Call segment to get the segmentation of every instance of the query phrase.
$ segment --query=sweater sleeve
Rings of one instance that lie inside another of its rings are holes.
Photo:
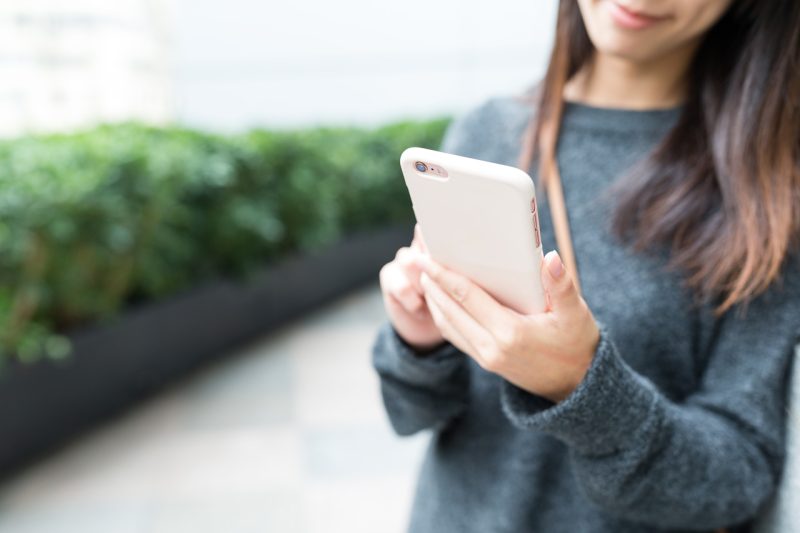
[[[699,390],[681,401],[673,401],[661,393],[650,381],[627,365],[614,343],[611,332],[601,324],[601,338],[592,363],[582,383],[563,401],[555,405],[504,381],[501,393],[503,410],[515,426],[551,434],[569,446],[576,475],[588,497],[609,512],[634,521],[661,527],[712,529],[740,523],[752,518],[775,490],[783,462],[785,396],[789,367],[800,333],[800,271],[795,264],[791,277],[750,303],[745,315],[735,308],[721,318],[720,330],[707,359]]]
[[[409,435],[424,429],[440,429],[449,421],[463,412],[468,401],[468,368],[465,355],[448,341],[424,354],[418,353],[399,336],[388,319],[381,326],[372,348],[372,362],[379,375],[382,398],[393,428],[399,435]]]

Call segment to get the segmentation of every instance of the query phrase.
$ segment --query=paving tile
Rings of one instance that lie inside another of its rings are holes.
[[[388,477],[359,481],[319,482],[310,484],[304,492],[305,514],[307,518],[307,533],[400,533],[406,531],[412,496],[409,477]]]
[[[302,512],[300,492],[263,492],[255,494],[229,494],[225,497],[199,498],[190,501],[172,502],[156,510],[147,529],[148,533],[218,533],[222,532],[243,533],[300,533],[306,530],[305,520]]]
[[[428,436],[399,439],[391,433],[382,405],[377,380],[370,363],[370,347],[385,312],[376,283],[246,346],[88,435],[0,486],[0,533],[88,533],[273,532],[280,533],[395,532],[404,531],[418,467]]]
[[[246,427],[271,427],[291,423],[293,390],[292,363],[289,349],[284,341],[269,338],[249,346],[233,357],[220,362],[185,383],[180,395],[182,406],[180,424],[184,427],[194,429],[216,429]]]
[[[333,303],[305,317],[304,326],[332,326],[363,325],[364,323],[379,322],[385,314],[376,274],[375,282],[369,284],[363,288],[348,295]]]
[[[115,504],[99,506],[50,506],[34,509],[12,510],[3,510],[0,516],[0,533],[139,533],[146,530],[149,520],[149,511],[146,506],[138,502],[130,504]]]
[[[298,434],[289,428],[280,430],[256,431],[245,430],[208,433],[198,432],[177,437],[160,451],[159,462],[159,485],[157,489],[160,498],[166,500],[172,498],[225,497],[228,493],[245,492],[249,493],[269,489],[277,492],[296,488],[301,481],[302,469]]]
[[[374,329],[366,327],[350,327],[346,328],[324,328],[312,329],[302,336],[297,336],[291,346],[294,369],[294,402],[296,410],[296,421],[303,427],[335,427],[342,424],[367,423],[381,424],[386,419],[382,405],[377,377],[372,369],[369,355]]]
[[[386,427],[370,426],[341,427],[331,430],[304,431],[302,435],[304,462],[307,479],[332,481],[363,480],[389,475],[414,478],[417,471],[417,460],[423,452],[428,440],[427,435],[421,434],[416,436],[399,439],[392,435]]]

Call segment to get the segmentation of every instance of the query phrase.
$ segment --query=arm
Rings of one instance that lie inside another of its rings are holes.
[[[451,344],[447,342],[426,353],[415,352],[396,332],[387,320],[381,326],[372,348],[372,362],[380,377],[381,392],[386,410],[393,428],[399,435],[409,435],[424,429],[437,429],[442,427],[450,420],[464,411],[468,396],[468,368],[465,356]]]
[[[548,433],[569,446],[577,477],[588,496],[609,513],[654,526],[709,529],[731,525],[752,518],[775,488],[783,460],[784,398],[790,357],[800,336],[800,263],[789,260],[783,283],[775,282],[769,291],[750,302],[746,310],[734,307],[721,319],[715,340],[705,355],[702,379],[695,394],[677,403],[626,364],[614,344],[611,332],[597,323],[555,253],[545,256],[542,281],[551,303],[545,313],[523,316],[500,304],[473,282],[426,258],[421,282],[432,314],[443,335],[484,368],[504,378],[501,399],[504,412],[517,428]]]
[[[678,403],[670,400],[622,361],[609,331],[602,327],[600,341],[587,374],[578,387],[562,402],[555,404],[506,382],[502,392],[503,409],[517,427],[547,432],[569,445],[576,473],[588,497],[608,511],[628,519],[664,527],[713,529],[751,519],[775,489],[783,461],[784,398],[789,364],[800,333],[800,284],[795,275],[788,285],[768,293],[751,304],[745,319],[734,310],[725,317],[698,392]]]

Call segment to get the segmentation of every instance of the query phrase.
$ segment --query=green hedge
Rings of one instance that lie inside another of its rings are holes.
[[[24,138],[0,142],[0,361],[11,355],[27,361],[41,356],[64,357],[70,351],[67,339],[56,333],[112,315],[129,302],[159,299],[211,278],[242,276],[287,252],[320,247],[353,230],[414,219],[399,169],[399,154],[408,146],[438,147],[448,122],[447,118],[427,122],[402,122],[374,130],[335,128],[277,132],[259,130],[236,136],[222,136],[179,128],[155,128],[134,124],[104,126],[82,133]]]

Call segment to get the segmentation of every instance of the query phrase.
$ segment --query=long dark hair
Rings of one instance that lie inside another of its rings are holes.
[[[687,284],[704,300],[716,302],[716,310],[720,313],[765,291],[777,278],[800,233],[800,3],[796,0],[737,0],[703,38],[690,67],[688,93],[678,122],[651,154],[616,185],[618,202],[613,221],[613,231],[640,252],[662,244],[670,247],[670,267],[685,271]],[[545,125],[561,122],[564,84],[593,57],[594,47],[587,33],[576,0],[560,0],[555,43],[546,75],[538,91],[536,122],[530,147],[539,159],[542,184],[547,186],[546,161],[554,158],[557,129]]]

